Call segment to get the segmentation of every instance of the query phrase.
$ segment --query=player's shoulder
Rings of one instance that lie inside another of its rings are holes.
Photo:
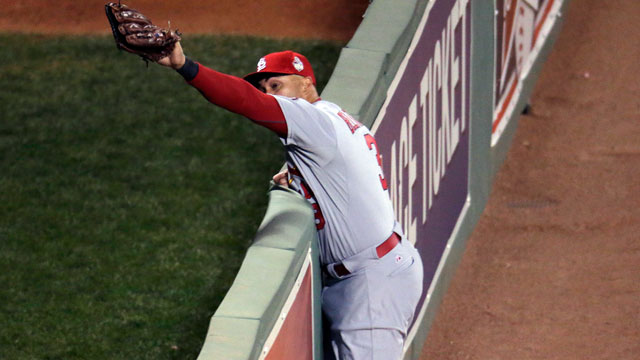
[[[302,98],[295,98],[279,96],[276,96],[284,106],[289,107],[296,108],[310,115],[314,113],[318,116],[324,118],[332,118],[337,117],[342,110],[339,106],[334,103],[325,100],[319,99],[313,102],[309,102]]]
[[[337,104],[327,101],[320,101],[316,106],[322,109],[331,119],[337,133],[343,133],[353,135],[353,134],[370,133],[369,129]]]
[[[337,113],[342,110],[337,104],[324,100],[320,98],[313,102],[309,102],[305,99],[296,97],[288,97],[280,95],[271,95],[280,101],[286,103],[296,106],[311,108],[319,110],[333,112]]]
[[[334,103],[320,98],[320,99],[311,104],[315,107],[319,109],[333,113],[337,113],[341,111],[342,111],[341,107]]]
[[[271,95],[277,99],[279,103],[283,105],[288,106],[304,109],[307,111],[311,111],[318,110],[315,103],[309,103],[306,99],[295,97],[290,97],[279,95]]]
[[[342,115],[347,113],[338,105],[329,101],[320,99],[312,104],[312,105],[321,112],[325,114],[330,118],[335,121],[339,120],[344,116]]]

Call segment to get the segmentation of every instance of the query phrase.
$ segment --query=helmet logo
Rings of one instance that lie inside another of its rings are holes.
[[[301,60],[296,56],[295,56],[292,64],[295,69],[299,72],[303,70],[304,68],[304,66]]]
[[[257,65],[257,71],[259,72],[265,69],[267,64],[266,65],[266,61],[264,57],[261,57]]]

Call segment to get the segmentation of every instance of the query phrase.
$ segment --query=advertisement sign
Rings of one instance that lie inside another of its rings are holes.
[[[418,312],[422,309],[435,273],[453,229],[461,215],[468,195],[469,147],[471,17],[469,0],[436,0],[429,3],[407,53],[388,91],[386,100],[372,128],[381,152],[383,164],[397,218],[408,237],[420,252],[424,265],[424,290]]]
[[[540,48],[546,37],[545,31],[551,28],[561,5],[562,0],[495,0],[496,7],[495,38],[495,52],[494,117],[492,127],[492,145],[496,144],[507,125],[522,89],[522,79],[526,77],[532,65],[539,53]]]
[[[311,261],[311,255],[309,251],[299,273],[293,288],[287,299],[275,325],[265,343],[258,359],[263,360],[291,359],[304,360],[313,360],[314,339],[313,296],[313,279]]]

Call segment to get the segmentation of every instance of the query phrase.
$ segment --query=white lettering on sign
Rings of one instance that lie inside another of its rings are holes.
[[[468,61],[466,57],[470,39],[466,36],[468,0],[459,0],[455,3],[440,37],[434,45],[432,58],[428,59],[427,66],[416,93],[412,99],[400,125],[400,138],[391,144],[390,155],[390,194],[397,218],[407,232],[408,238],[415,242],[419,220],[423,225],[427,220],[428,214],[440,189],[441,181],[447,172],[447,167],[460,143],[461,134],[466,131],[466,74],[462,74]],[[421,193],[422,204],[416,204],[422,207],[422,214],[414,215],[414,199],[421,199],[417,192]],[[422,188],[414,189],[419,174],[422,179]],[[422,131],[414,129],[421,119]],[[418,164],[422,164],[422,173],[418,174]],[[406,169],[408,179],[403,178]]]

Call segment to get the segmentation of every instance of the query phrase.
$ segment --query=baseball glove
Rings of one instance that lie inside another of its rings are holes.
[[[172,53],[176,43],[181,40],[179,32],[167,29],[160,28],[152,23],[147,17],[138,11],[118,2],[119,3],[110,2],[105,5],[106,15],[109,21],[117,47],[128,52],[141,56],[146,61],[151,61],[156,62]]]

